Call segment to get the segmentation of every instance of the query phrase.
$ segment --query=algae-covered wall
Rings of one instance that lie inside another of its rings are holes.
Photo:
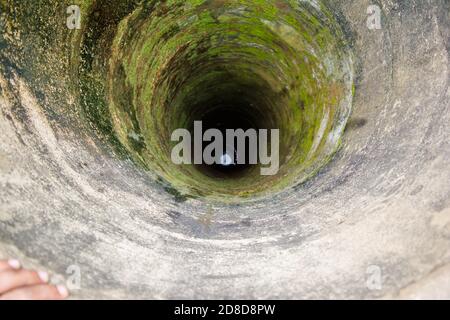
[[[79,4],[83,21],[79,30],[72,32],[63,26],[66,13],[62,4],[48,2],[48,6],[59,7],[54,16],[35,22],[34,28],[45,28],[42,35],[47,42],[44,47],[40,41],[31,40],[33,54],[23,59],[31,81],[39,80],[44,74],[53,81],[60,81],[73,99],[74,107],[81,115],[78,120],[88,122],[123,153],[127,154],[147,170],[150,177],[185,197],[204,197],[224,201],[238,201],[252,196],[277,192],[287,187],[300,184],[326,163],[337,148],[351,109],[353,77],[353,63],[349,36],[344,34],[340,24],[325,5],[315,6],[308,2],[286,1],[185,1],[109,2],[87,1]],[[203,120],[221,108],[245,120],[258,129],[280,128],[281,139],[280,146],[281,167],[276,176],[263,177],[255,171],[230,179],[217,179],[205,174],[195,166],[175,166],[170,159],[171,133],[178,128],[190,128],[195,121]],[[39,16],[41,11],[47,12],[43,3],[24,3],[8,8],[19,13],[14,16],[4,16],[8,25],[29,23],[29,16]]]

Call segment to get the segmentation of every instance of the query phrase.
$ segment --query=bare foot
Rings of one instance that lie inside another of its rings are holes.
[[[4,261],[0,260],[0,300],[59,300],[67,298],[69,294],[67,289],[63,286],[56,286],[48,284],[49,280],[49,276],[47,272],[22,269],[19,261],[11,259],[12,260]]]

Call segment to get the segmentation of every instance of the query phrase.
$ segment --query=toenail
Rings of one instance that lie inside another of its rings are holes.
[[[20,261],[19,261],[15,259],[11,259],[7,261],[9,262],[8,263],[11,268],[16,269],[16,270],[21,268],[21,264]]]
[[[49,280],[49,276],[47,272],[43,271],[39,271],[38,274],[38,275],[42,282],[47,283]]]
[[[61,285],[59,285],[56,287],[60,295],[64,298],[66,298],[69,294],[68,290],[65,286]]]

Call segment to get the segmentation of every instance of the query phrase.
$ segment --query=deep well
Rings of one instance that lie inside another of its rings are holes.
[[[371,1],[261,0],[73,1],[81,10],[81,28],[72,30],[66,26],[68,4],[62,1],[0,1],[0,132],[0,257],[16,256],[31,266],[50,269],[54,274],[68,278],[67,269],[74,265],[81,269],[81,289],[73,292],[76,298],[308,298],[450,297],[450,126],[449,56],[450,2],[446,0]],[[206,127],[280,129],[280,170],[273,176],[260,176],[258,166],[249,166],[235,172],[221,172],[207,166],[177,166],[171,160],[171,133],[178,128],[193,129],[194,120],[202,120]],[[369,5],[381,7],[381,30],[367,27]],[[370,285],[376,275],[382,285]]]

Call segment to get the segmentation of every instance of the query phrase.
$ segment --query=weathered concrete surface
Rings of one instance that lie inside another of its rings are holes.
[[[0,75],[0,133],[0,257],[14,256],[23,260],[25,265],[48,269],[58,275],[64,275],[70,264],[81,267],[81,290],[74,291],[74,298],[418,298],[450,298],[450,128],[449,51],[450,5],[448,1],[380,1],[384,16],[383,30],[371,31],[365,27],[369,0],[336,1],[336,10],[341,11],[355,37],[355,50],[359,59],[359,77],[355,93],[354,112],[341,149],[332,163],[306,184],[260,202],[235,206],[208,205],[196,199],[180,203],[149,180],[147,176],[129,161],[120,160],[105,148],[95,135],[64,114],[59,104],[50,118],[19,73],[10,72]],[[381,270],[382,287],[378,291],[366,283],[374,277],[373,270]],[[71,97],[61,97],[61,104],[71,105]]]

